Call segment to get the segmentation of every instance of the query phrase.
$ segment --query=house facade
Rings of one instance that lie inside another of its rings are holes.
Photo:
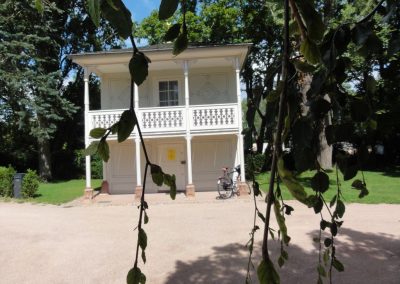
[[[205,191],[216,190],[216,182],[221,173],[221,167],[233,167],[240,164],[242,173],[244,173],[244,161],[240,80],[239,74],[248,52],[249,44],[235,44],[220,46],[192,46],[177,56],[172,56],[172,47],[168,45],[151,46],[141,49],[151,60],[148,77],[142,85],[134,87],[134,104],[149,156],[152,162],[161,166],[164,172],[176,175],[177,190],[186,190],[187,195],[194,195],[195,191]],[[128,64],[132,54],[132,49],[71,55],[72,60],[84,68],[85,141],[86,147],[91,143],[90,130],[97,127],[107,128],[119,120],[121,113],[129,108],[130,78]],[[132,193],[141,194],[145,161],[136,127],[129,139],[121,143],[117,142],[116,136],[109,136],[110,158],[108,162],[103,164],[103,188],[111,194],[125,194]],[[101,79],[101,110],[89,110],[89,76],[93,72]],[[91,180],[90,156],[86,156],[86,194],[90,196],[92,191]],[[150,176],[146,185],[146,192],[158,192],[166,189],[153,184]],[[245,188],[245,175],[241,174],[240,189]]]

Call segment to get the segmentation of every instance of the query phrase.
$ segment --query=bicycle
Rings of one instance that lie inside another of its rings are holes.
[[[231,197],[235,194],[238,194],[238,190],[237,181],[239,180],[240,176],[240,166],[236,166],[232,171],[229,171],[229,167],[226,167],[222,168],[223,174],[223,175],[218,178],[217,184],[217,188],[219,195],[221,199],[226,199]]]

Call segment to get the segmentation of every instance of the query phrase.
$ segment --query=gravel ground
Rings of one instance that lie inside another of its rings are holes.
[[[135,227],[138,215],[137,207],[130,202],[103,201],[94,204],[72,203],[66,206],[8,203],[0,203],[0,283],[125,283],[126,273],[133,264],[136,235]],[[253,218],[253,204],[250,199],[215,200],[215,193],[198,193],[195,199],[186,199],[179,196],[176,202],[169,201],[164,195],[154,195],[149,198],[149,222],[144,228],[148,234],[147,264],[139,264],[147,276],[147,283],[244,283],[248,254],[244,246],[248,240]],[[345,221],[335,242],[337,246],[337,257],[346,265],[343,273],[334,272],[333,283],[400,283],[400,205],[371,205],[351,204],[346,207]],[[282,283],[316,283],[318,256],[317,245],[311,240],[318,235],[319,216],[297,202],[289,202],[296,210],[286,220],[292,240],[288,248],[289,260],[280,271]],[[262,233],[257,231],[255,250],[255,264],[259,262]],[[272,255],[276,260],[280,246],[274,241],[271,245]],[[260,202],[260,209],[264,211],[265,205]],[[132,195],[125,200],[132,201]]]

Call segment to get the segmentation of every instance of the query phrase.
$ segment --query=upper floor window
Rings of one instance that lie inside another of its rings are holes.
[[[177,79],[172,81],[160,81],[159,84],[159,96],[160,106],[177,106],[179,103],[178,87],[178,83]]]

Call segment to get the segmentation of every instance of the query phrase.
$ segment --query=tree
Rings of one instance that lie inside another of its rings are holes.
[[[24,170],[29,167],[36,168],[33,164],[35,160],[39,162],[39,172],[42,178],[49,179],[53,178],[52,169],[52,154],[56,152],[56,159],[61,151],[72,153],[77,148],[82,148],[83,144],[77,144],[72,141],[68,144],[60,136],[59,125],[63,124],[63,137],[66,129],[78,134],[67,137],[83,137],[83,131],[76,119],[83,115],[78,107],[82,96],[71,93],[76,91],[75,84],[83,84],[81,79],[66,84],[75,75],[82,76],[82,72],[65,56],[70,53],[99,50],[120,46],[120,42],[116,34],[104,20],[97,29],[87,16],[84,5],[84,1],[79,0],[71,1],[47,1],[41,13],[36,9],[31,1],[22,1],[6,0],[0,6],[0,63],[0,106],[2,110],[2,139],[8,147],[2,152],[5,158],[2,162],[15,163],[20,170]],[[62,168],[66,160],[60,159],[56,161],[58,168]],[[37,152],[37,159],[32,156],[32,152]]]

